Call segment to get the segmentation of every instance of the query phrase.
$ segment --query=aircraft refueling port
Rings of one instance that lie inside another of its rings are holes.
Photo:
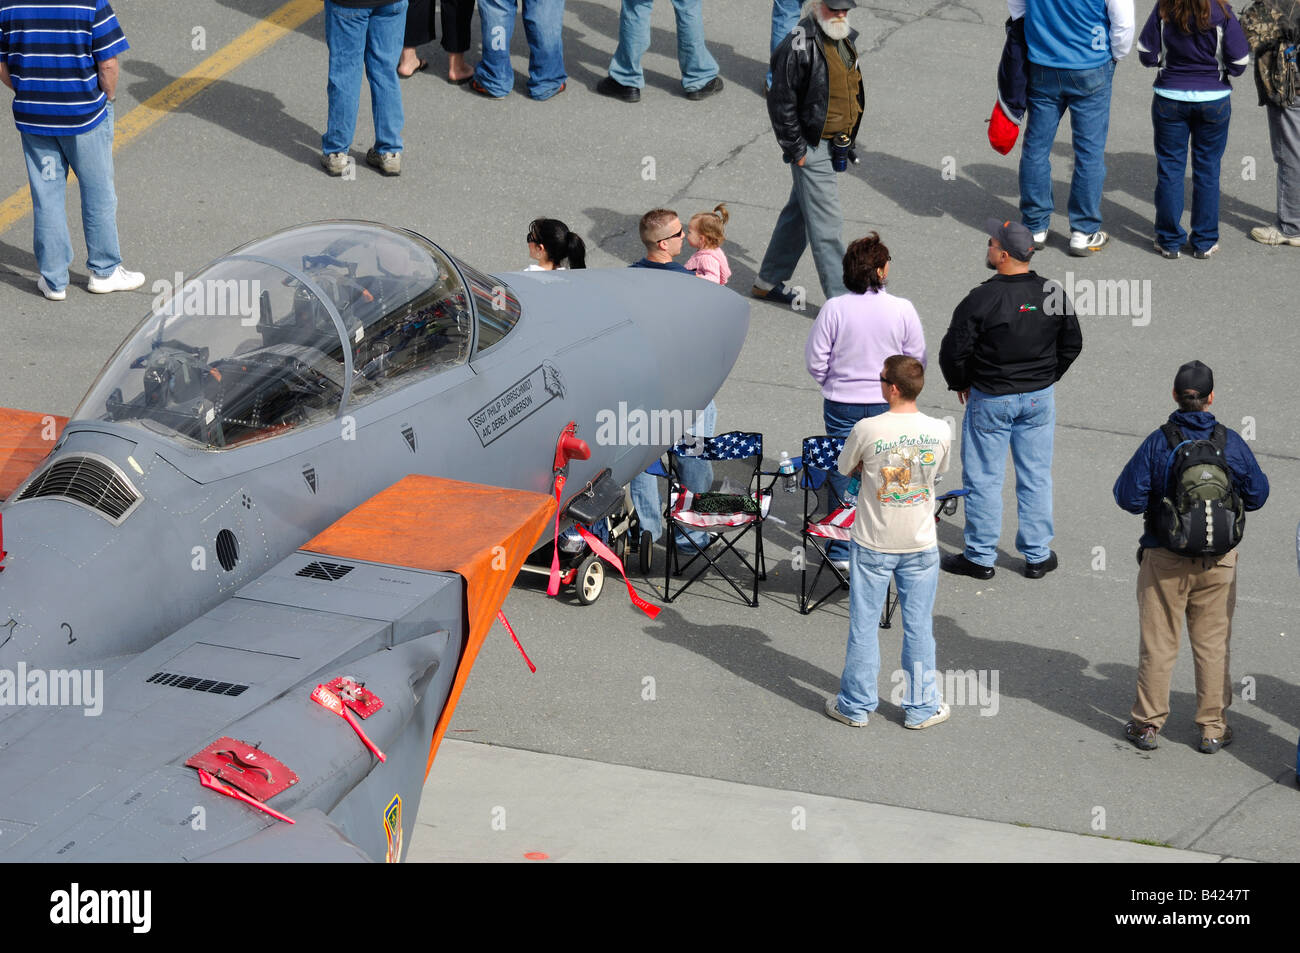
[[[234,533],[227,529],[223,529],[219,533],[216,540],[216,550],[219,561],[223,569],[228,572],[233,570],[239,559],[238,543]]]

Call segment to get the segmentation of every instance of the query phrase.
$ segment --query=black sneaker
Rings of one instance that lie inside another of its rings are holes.
[[[1211,754],[1216,753],[1220,748],[1228,746],[1231,742],[1233,736],[1231,727],[1225,727],[1223,735],[1218,738],[1202,738],[1199,744],[1198,750],[1202,753]]]
[[[723,79],[716,76],[698,90],[688,91],[685,94],[685,98],[689,100],[696,101],[701,100],[716,93],[721,91],[724,87]]]
[[[1124,728],[1125,738],[1141,750],[1155,750],[1158,746],[1156,739],[1158,733],[1156,727],[1146,724],[1140,725],[1134,721],[1129,721]]]
[[[982,580],[992,579],[995,574],[994,567],[976,564],[965,557],[963,552],[943,557],[941,563],[942,569],[946,572],[963,575]]]
[[[616,81],[609,75],[597,82],[596,91],[600,94],[632,103],[640,102],[641,91],[638,87],[626,86]]]
[[[788,306],[793,305],[797,297],[795,293],[788,290],[782,285],[776,285],[769,289],[763,290],[756,285],[751,288],[751,296],[758,299]]]
[[[1054,551],[1049,551],[1049,557],[1045,560],[1038,562],[1026,562],[1024,574],[1028,579],[1039,579],[1058,568],[1059,563],[1057,555]]]

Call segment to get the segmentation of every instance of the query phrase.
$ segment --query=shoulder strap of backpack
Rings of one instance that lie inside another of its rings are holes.
[[[1171,451],[1174,450],[1185,441],[1182,430],[1178,425],[1168,422],[1160,427],[1160,431],[1164,434],[1167,444]]]
[[[1226,450],[1226,429],[1224,425],[1216,423],[1210,436],[1209,440],[1216,450],[1223,452]]]

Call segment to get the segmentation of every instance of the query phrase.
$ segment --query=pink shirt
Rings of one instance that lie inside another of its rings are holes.
[[[720,248],[703,248],[696,251],[685,264],[686,269],[694,272],[699,276],[724,286],[732,273],[726,256]]]
[[[887,357],[901,353],[916,358],[926,365],[925,342],[919,317],[911,302],[882,291],[860,294],[850,293],[832,298],[823,305],[810,331],[805,352],[807,370],[821,387],[823,397],[840,403],[860,404],[885,402],[880,389],[879,374]]]

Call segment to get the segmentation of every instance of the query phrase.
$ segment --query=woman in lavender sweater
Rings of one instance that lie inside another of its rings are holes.
[[[1189,236],[1181,227],[1185,172],[1190,137],[1192,156],[1193,195],[1190,242],[1194,258],[1206,259],[1218,251],[1219,189],[1220,163],[1226,144],[1231,113],[1229,76],[1241,76],[1249,62],[1249,46],[1242,28],[1226,0],[1158,0],[1139,37],[1137,47],[1142,65],[1160,68],[1155,81],[1152,114],[1157,165],[1155,247],[1165,258],[1176,259]]]
[[[888,250],[875,232],[850,244],[843,260],[843,281],[850,293],[830,298],[819,312],[808,337],[805,353],[808,371],[822,388],[825,431],[829,436],[846,437],[859,420],[887,412],[890,406],[883,398],[879,376],[886,357],[901,353],[926,363],[925,342],[919,316],[910,301],[891,295],[885,289],[892,260]],[[848,544],[835,541],[828,546],[828,556],[834,561],[848,563]],[[848,480],[832,470],[829,478],[836,493],[842,496]]]

